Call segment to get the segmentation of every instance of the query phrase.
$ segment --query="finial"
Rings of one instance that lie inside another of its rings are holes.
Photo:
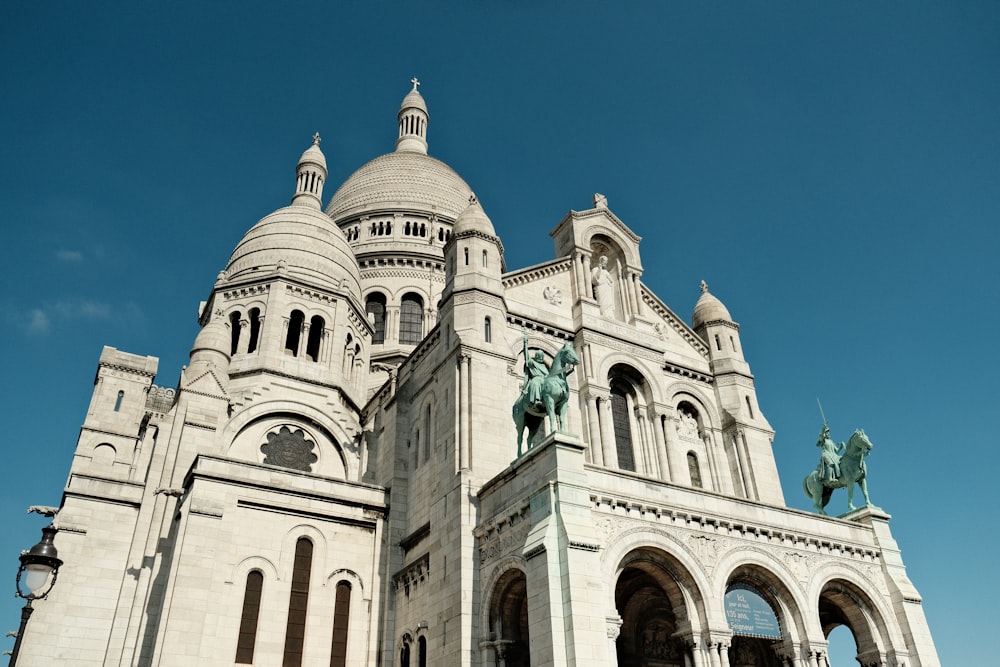
[[[419,92],[418,87],[420,84],[419,80],[415,77],[413,77],[410,82],[414,85],[413,86],[412,92]]]
[[[604,209],[608,209],[608,204],[607,197],[600,193],[595,193],[593,197],[593,201],[595,208]]]
[[[700,289],[703,294],[708,292],[708,287],[706,281],[702,280],[701,280],[700,285]]]
[[[313,136],[313,145],[318,146],[320,146],[319,145],[321,141],[321,137],[320,135],[317,131]]]

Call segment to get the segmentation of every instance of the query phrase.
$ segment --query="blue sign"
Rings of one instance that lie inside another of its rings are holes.
[[[725,611],[728,624],[735,635],[777,639],[781,638],[780,627],[776,616],[770,604],[753,588],[747,584],[737,583],[730,586],[725,596]]]

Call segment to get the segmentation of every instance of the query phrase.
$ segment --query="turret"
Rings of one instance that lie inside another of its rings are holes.
[[[445,284],[442,296],[441,314],[452,318],[456,333],[468,332],[474,338],[492,344],[494,334],[505,326],[506,309],[501,278],[506,268],[503,253],[503,247],[490,220],[473,194],[468,206],[459,216],[454,225],[452,237],[445,246]],[[461,307],[457,306],[454,295],[463,292],[476,292],[483,296],[477,299],[464,300]]]
[[[404,99],[398,114],[399,134],[396,144],[396,151],[411,151],[426,154],[428,149],[427,140],[427,126],[429,119],[427,108],[422,95],[418,92],[419,81],[414,77],[411,81],[413,88]]]
[[[734,322],[728,310],[722,302],[709,291],[706,282],[701,280],[701,295],[695,306],[692,318],[692,327],[705,341],[708,345],[714,372],[737,372],[749,374],[749,368],[744,359],[739,338],[739,324]]]
[[[323,184],[328,174],[325,157],[319,147],[321,137],[317,132],[313,138],[313,143],[301,156],[296,169],[296,191],[291,203],[297,206],[306,206],[319,210],[322,206],[322,194]]]

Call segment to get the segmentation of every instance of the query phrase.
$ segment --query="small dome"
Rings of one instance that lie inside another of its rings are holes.
[[[428,110],[424,99],[415,86],[404,98],[401,104],[401,113],[407,109],[414,108],[421,110],[426,114]]]
[[[190,353],[190,360],[192,364],[199,362],[218,363],[227,363],[231,358],[231,334],[228,326],[221,317],[214,317],[203,326],[196,338]]]
[[[359,266],[343,232],[321,211],[301,206],[290,206],[278,210],[262,219],[248,231],[233,252],[226,269],[226,275],[229,281],[280,273],[329,289],[340,289],[344,284],[359,301],[361,297]]]
[[[387,154],[370,161],[353,173],[337,190],[325,212],[337,223],[350,216],[368,211],[403,209],[432,213],[454,220],[467,206],[471,190],[464,180],[446,164],[424,153],[401,151]]]
[[[463,234],[472,233],[477,233],[495,237],[496,235],[495,229],[491,221],[482,208],[477,199],[474,195],[470,195],[468,206],[465,209],[458,217],[453,228],[453,235],[457,237]]]
[[[299,167],[305,164],[315,164],[321,166],[325,171],[328,167],[323,153],[319,146],[321,140],[320,136],[317,132],[313,138],[313,144],[306,149],[301,156],[298,163]]]
[[[721,320],[731,322],[733,321],[729,312],[723,303],[708,291],[707,284],[702,280],[701,285],[702,294],[695,306],[692,318],[693,328],[697,329],[708,323]]]

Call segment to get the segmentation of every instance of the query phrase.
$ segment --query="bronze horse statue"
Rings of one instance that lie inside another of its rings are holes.
[[[539,390],[540,400],[531,405],[524,390],[511,409],[517,432],[517,457],[522,456],[523,430],[528,427],[527,448],[530,448],[544,418],[548,417],[550,431],[564,430],[570,393],[566,377],[572,373],[579,360],[572,346],[568,342],[556,353],[546,376],[541,378]]]
[[[859,485],[864,496],[865,506],[871,506],[867,488],[865,457],[871,452],[873,445],[861,428],[853,433],[839,462],[839,476],[831,483],[824,483],[819,469],[813,471],[803,480],[803,488],[806,495],[813,500],[814,508],[819,514],[827,515],[825,508],[831,498],[833,489],[847,487],[849,512],[857,509],[853,503],[854,483]]]

